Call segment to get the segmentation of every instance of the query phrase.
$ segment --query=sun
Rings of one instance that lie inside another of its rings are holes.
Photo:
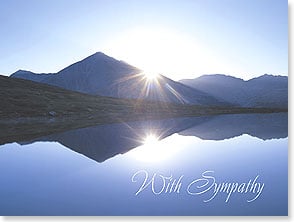
[[[144,72],[143,74],[146,79],[150,81],[157,80],[159,76],[160,75],[155,72],[149,71],[151,72]]]
[[[211,72],[212,67],[216,66],[216,63],[207,47],[203,46],[200,41],[198,41],[196,37],[192,37],[176,30],[172,30],[167,27],[153,27],[140,27],[126,30],[119,35],[108,40],[103,51],[119,59],[126,61],[132,65],[137,67],[145,72],[148,79],[152,80],[159,76],[155,73],[160,73],[175,80],[183,79],[183,75],[191,75],[191,77],[195,77],[195,73],[200,73],[202,74]],[[214,67],[212,71],[216,71]]]

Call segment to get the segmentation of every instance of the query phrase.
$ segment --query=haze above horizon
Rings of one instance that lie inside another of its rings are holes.
[[[175,80],[197,77],[204,74],[214,74],[221,73],[245,79],[249,79],[266,73],[277,75],[288,75],[288,0],[237,0],[233,1],[227,0],[163,1],[110,1],[72,0],[69,5],[67,0],[37,1],[32,0],[24,1],[13,0],[0,3],[0,29],[2,34],[0,38],[0,74],[9,75],[20,69],[44,73],[57,72],[69,65],[78,61],[96,52],[101,51],[118,60],[122,60],[147,72],[160,73]]]

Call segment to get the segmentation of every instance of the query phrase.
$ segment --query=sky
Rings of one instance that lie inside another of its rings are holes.
[[[187,78],[195,78],[204,74],[225,74],[247,79],[265,74],[288,75],[288,0],[282,0],[169,0],[139,0],[47,0],[1,0],[0,5],[0,75],[9,75],[20,69],[41,73],[48,73],[57,72],[69,65],[99,51],[117,59],[122,60],[145,71],[163,74],[175,80]]]

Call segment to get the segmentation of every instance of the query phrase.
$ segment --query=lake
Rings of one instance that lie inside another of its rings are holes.
[[[39,138],[32,141],[18,141],[0,146],[0,215],[209,215],[288,215],[288,113],[275,113],[273,114],[242,114],[144,121],[140,121],[103,125],[79,129]]]

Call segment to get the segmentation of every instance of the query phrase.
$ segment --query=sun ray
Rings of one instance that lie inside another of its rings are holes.
[[[166,87],[179,101],[180,102],[183,104],[187,103],[187,101],[182,97],[180,93],[176,91],[173,87],[169,86],[171,85],[167,83],[166,86]]]

